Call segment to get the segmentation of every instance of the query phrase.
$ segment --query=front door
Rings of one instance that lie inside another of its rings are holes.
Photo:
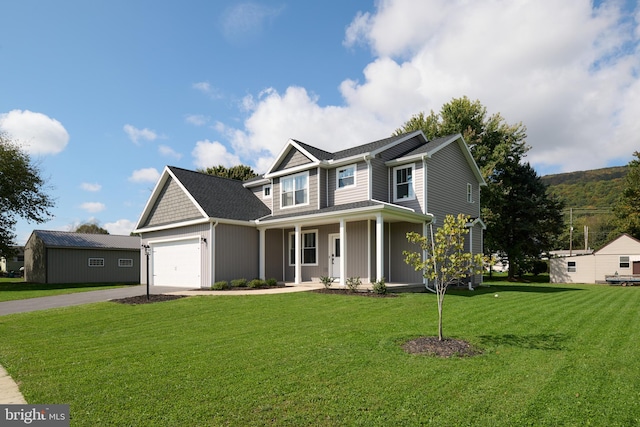
[[[632,265],[632,274],[636,275],[636,274],[640,275],[640,261],[634,261]]]
[[[336,280],[341,277],[340,266],[340,234],[329,234],[329,276]]]

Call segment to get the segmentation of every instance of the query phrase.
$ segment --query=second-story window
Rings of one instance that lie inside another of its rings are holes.
[[[355,184],[355,177],[356,165],[352,165],[337,169],[337,187],[338,189],[356,185]]]
[[[394,168],[394,201],[410,200],[415,198],[413,186],[413,180],[414,168],[412,164],[408,166],[403,166]]]
[[[289,207],[308,204],[308,172],[303,173],[281,178],[280,182],[281,194],[281,207]]]
[[[271,192],[272,188],[271,184],[269,184],[263,186],[263,196],[266,200],[266,198],[271,198]]]

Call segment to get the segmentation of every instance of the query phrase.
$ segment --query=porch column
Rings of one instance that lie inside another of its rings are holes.
[[[383,244],[384,240],[384,223],[382,214],[378,213],[376,216],[376,280],[378,281],[382,279],[385,275],[384,268]]]
[[[259,278],[266,281],[265,262],[265,256],[266,240],[265,242],[266,230],[262,228],[259,231]]]
[[[342,217],[340,220],[339,232],[340,230],[340,262],[339,260],[340,268],[340,285],[344,287],[346,284],[346,272],[345,268],[347,264],[346,260],[347,256],[346,249],[346,226],[345,221]]]
[[[301,270],[301,226],[297,224],[295,227],[295,261],[294,284],[300,284],[302,279]]]

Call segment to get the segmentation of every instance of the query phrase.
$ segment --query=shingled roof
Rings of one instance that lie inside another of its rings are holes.
[[[103,234],[92,234],[58,231],[38,230],[34,230],[33,234],[40,238],[47,247],[54,248],[78,248],[107,249],[118,250],[116,249],[139,250],[141,244],[140,237],[136,236],[111,235]]]
[[[244,187],[242,181],[225,178],[175,167],[169,166],[169,169],[191,195],[210,218],[215,218],[248,221],[257,219],[270,214],[270,209],[266,206],[248,189]]]

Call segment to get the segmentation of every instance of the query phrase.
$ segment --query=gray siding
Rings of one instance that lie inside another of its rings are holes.
[[[237,225],[223,224],[219,224],[215,230],[215,243],[216,247],[215,256],[215,281],[225,280],[229,281],[235,279],[245,278],[249,280],[259,277],[259,262],[258,255],[259,233],[256,228]]]
[[[349,222],[346,224],[347,246],[347,263],[346,267],[345,278],[354,277],[360,277],[364,283],[369,281],[368,266],[369,266],[368,257],[368,245],[369,241],[368,234],[368,221],[359,221],[355,222]],[[375,252],[371,255],[375,258]]]
[[[194,219],[198,219],[203,217],[198,209],[180,187],[173,179],[169,179],[161,191],[159,196],[144,223],[144,227],[169,224],[176,222]]]
[[[47,278],[46,273],[47,260],[46,259],[46,249],[43,241],[34,234],[32,234],[25,247],[25,272],[24,276],[26,282],[42,283],[46,283]]]
[[[274,229],[272,230],[266,230],[265,235],[266,244],[265,247],[265,278],[263,279],[275,278],[279,281],[285,281],[283,266],[284,266],[285,252],[285,238],[281,229]]]
[[[336,177],[338,168],[328,170],[328,194],[329,206],[338,205],[367,200],[368,198],[368,187],[369,183],[368,174],[368,168],[366,162],[360,162],[356,164],[355,181],[356,183],[355,187],[348,187],[340,189],[337,188],[337,179]]]
[[[292,148],[285,156],[281,163],[280,163],[276,169],[276,171],[281,171],[298,166],[310,163],[312,161],[303,154],[297,150]]]
[[[436,215],[436,224],[441,225],[446,214],[456,215],[462,213],[475,218],[480,216],[480,205],[479,184],[458,144],[452,143],[443,148],[427,160],[428,211]],[[467,202],[467,183],[472,183],[475,197],[472,204]]]
[[[394,179],[393,172],[396,167],[407,167],[412,166],[414,167],[413,188],[415,198],[412,200],[394,202],[395,204],[413,209],[417,212],[424,212],[424,174],[423,163],[421,162],[410,163],[389,168],[391,170],[389,185],[391,189],[391,200],[393,200],[394,195],[393,194],[395,190],[393,187]]]
[[[264,197],[264,186],[266,185],[260,185],[255,187],[251,187],[250,189],[256,198],[257,198],[261,201],[270,209],[272,209],[273,199],[274,201],[273,192],[273,187],[272,185],[271,197]]]
[[[330,206],[328,195],[328,189],[327,191],[328,186],[329,172],[325,169],[319,168],[318,181],[318,187],[319,207],[320,209],[326,207]]]
[[[57,248],[47,248],[47,283],[140,283],[140,251],[81,249]],[[89,258],[104,258],[104,267],[89,267]],[[133,259],[133,267],[118,267],[118,259]]]
[[[329,273],[329,247],[328,234],[339,233],[339,224],[331,224],[315,227],[303,227],[301,231],[318,230],[317,253],[318,266],[302,266],[302,281],[308,281],[315,280],[322,276],[327,276]],[[294,232],[294,229],[284,229],[285,259],[285,273],[286,281],[294,281],[294,266],[289,266],[289,245],[288,241],[289,237],[289,233]]]
[[[389,282],[404,283],[422,283],[423,278],[421,273],[416,271],[410,266],[405,263],[404,258],[403,251],[407,250],[412,251],[420,251],[419,247],[411,244],[407,241],[406,236],[407,232],[417,232],[422,234],[422,224],[403,223],[393,223],[389,224],[391,237],[387,247],[389,252],[390,261],[390,269],[387,274],[387,279]]]
[[[289,207],[281,210],[280,178],[286,178],[286,176],[274,179],[273,190],[273,207],[272,211],[274,216],[281,214],[299,213],[304,212],[313,211],[318,209],[319,191],[319,182],[317,168],[309,169],[308,190],[308,205],[297,207]],[[297,173],[291,175],[297,175]]]
[[[373,199],[385,202],[389,202],[389,182],[390,176],[389,169],[381,158],[378,157],[371,160],[373,188],[372,189],[372,195]]]

